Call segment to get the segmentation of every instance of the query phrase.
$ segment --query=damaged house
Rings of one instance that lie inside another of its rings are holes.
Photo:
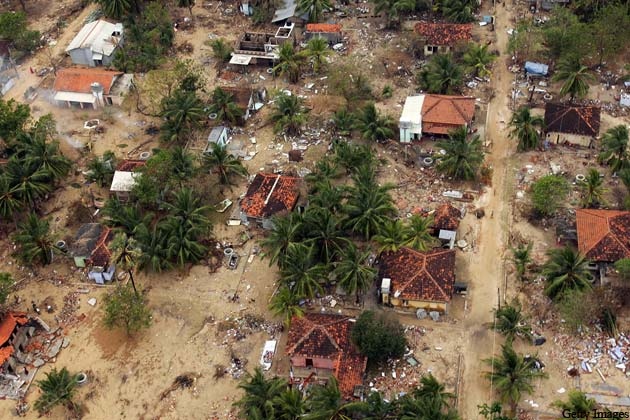
[[[278,174],[259,173],[256,174],[240,204],[240,219],[242,223],[258,223],[265,229],[271,229],[273,225],[271,220],[273,216],[290,212],[294,209],[297,203],[300,192],[301,179],[296,177],[287,176]]]
[[[111,23],[105,20],[101,19],[89,23],[84,26],[70,43],[66,49],[66,53],[70,56],[73,63],[77,65],[92,67],[105,66],[110,66],[113,61],[115,52],[118,47],[122,45],[123,39],[123,27],[122,23]]]
[[[581,106],[562,103],[546,103],[544,119],[546,134],[546,142],[557,144],[564,144],[566,143],[591,148],[595,146],[595,141],[599,134],[601,109],[597,106]]]
[[[404,308],[438,311],[446,313],[454,291],[455,275],[455,249],[436,249],[424,252],[405,247],[395,252],[384,253],[381,257],[379,276],[381,280],[381,286],[380,291],[383,304]]]
[[[241,111],[242,115],[240,118],[240,124],[248,120],[254,112],[262,108],[266,100],[267,91],[263,88],[258,90],[249,87],[221,86],[221,89],[232,96],[233,101]]]
[[[362,395],[363,380],[368,358],[360,354],[351,341],[351,331],[356,321],[347,316],[332,314],[308,313],[301,317],[296,317],[292,320],[288,334],[286,349],[290,362],[290,371],[291,383],[297,385],[302,389],[309,384],[326,384],[329,379],[334,376],[338,381],[339,389],[344,399],[351,399]]]
[[[434,232],[433,235],[438,237],[442,244],[447,245],[452,249],[456,239],[457,232],[462,216],[462,212],[451,204],[450,202],[445,202],[436,209],[433,214],[433,223],[432,227]]]
[[[287,42],[295,43],[294,25],[290,23],[276,29],[276,34],[270,33],[246,32],[237,40],[230,62],[230,64],[242,66],[261,64],[272,66],[279,58],[279,50],[281,45]]]
[[[424,50],[424,56],[440,53],[448,53],[455,44],[471,42],[472,36],[472,24],[440,23],[420,22],[415,25],[415,32],[425,41]]]
[[[104,284],[113,280],[115,273],[115,266],[109,262],[112,254],[108,246],[114,236],[112,229],[99,223],[88,223],[81,226],[77,232],[75,241],[70,248],[70,254],[73,258],[76,266],[81,268],[88,267],[87,273],[88,279],[92,280],[98,284]]]

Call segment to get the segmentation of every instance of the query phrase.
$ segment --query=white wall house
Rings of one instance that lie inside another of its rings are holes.
[[[87,24],[83,27],[67,47],[66,51],[70,56],[74,64],[91,67],[104,66],[110,66],[114,58],[114,52],[123,41],[123,27],[122,23],[111,23],[104,20],[98,20]]]
[[[423,95],[419,95],[417,96],[411,96],[407,97],[403,108],[402,114],[399,120],[400,138],[400,143],[409,143],[414,140],[420,140],[422,133],[422,109],[425,96]]]

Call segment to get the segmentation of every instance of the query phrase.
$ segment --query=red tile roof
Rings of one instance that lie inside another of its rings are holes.
[[[93,250],[89,258],[89,262],[94,266],[101,267],[107,267],[109,263],[112,254],[108,247],[109,242],[113,239],[114,233],[110,227],[103,227],[100,235],[96,242],[95,248]]]
[[[340,24],[335,24],[315,23],[311,23],[306,25],[306,31],[309,32],[337,33],[342,31],[342,27]]]
[[[422,36],[426,38],[427,45],[449,46],[461,41],[469,41],[472,37],[472,24],[439,23],[418,22],[415,26],[415,31]]]
[[[136,171],[134,170],[145,165],[147,161],[141,160],[131,160],[127,159],[122,161],[117,165],[116,170],[116,171],[131,172]]]
[[[91,93],[91,84],[96,82],[101,84],[104,90],[104,94],[109,94],[111,88],[116,78],[124,73],[120,72],[99,69],[66,68],[57,71],[57,75],[54,84],[53,89],[57,92],[62,91],[80,93]]]
[[[293,318],[288,334],[286,352],[290,357],[297,356],[309,358],[324,358],[333,361],[334,376],[338,381],[341,392],[347,398],[352,397],[355,385],[362,384],[367,362],[367,357],[361,355],[352,343],[350,337],[352,328],[354,324],[350,317],[332,314],[308,313],[301,317]]]
[[[457,230],[460,222],[461,216],[461,211],[453,206],[448,202],[444,202],[441,206],[437,208],[433,215],[433,227],[436,229],[453,230]]]
[[[471,123],[474,115],[475,107],[475,98],[458,96],[438,95],[427,94],[424,99],[422,109],[422,132],[443,135],[456,128]]]
[[[595,137],[599,134],[601,110],[598,106],[571,106],[570,104],[556,103],[545,103],[545,117],[544,117],[546,132],[557,132]]]
[[[585,255],[588,259],[598,262],[613,262],[625,258],[630,258],[630,212],[626,211],[585,209],[578,209],[576,212],[576,220],[578,244],[579,251]]]
[[[6,344],[17,325],[23,325],[28,322],[28,318],[26,313],[20,312],[7,312],[0,322],[0,346]]]
[[[398,251],[386,253],[381,257],[380,272],[380,278],[391,278],[391,294],[398,294],[398,299],[409,300],[437,302],[449,302],[452,296],[455,277],[455,250],[436,249],[431,251],[423,252],[404,247]]]
[[[0,348],[0,367],[7,360],[10,358],[14,351],[14,347],[9,345],[9,346],[4,347]]]
[[[293,210],[298,199],[299,193],[300,178],[264,173],[258,173],[249,187],[244,198],[241,200],[241,209],[248,217],[257,218],[267,218],[277,213]]]

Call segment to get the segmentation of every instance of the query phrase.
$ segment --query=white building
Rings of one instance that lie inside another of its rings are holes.
[[[399,120],[400,138],[400,143],[409,143],[413,140],[419,140],[422,135],[422,109],[425,95],[420,95],[416,96],[411,96],[407,97],[403,108],[402,114]]]
[[[122,44],[123,38],[123,27],[122,23],[111,23],[104,20],[98,20],[87,24],[83,27],[67,47],[66,51],[70,56],[74,64],[91,67],[102,66],[110,66],[113,60],[115,51],[118,46]]]

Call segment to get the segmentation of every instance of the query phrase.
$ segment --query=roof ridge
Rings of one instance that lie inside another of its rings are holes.
[[[307,318],[302,316],[302,320],[311,324],[311,328],[298,340],[296,342],[291,348],[287,349],[287,354],[292,354],[298,346],[299,345],[310,335],[315,328],[315,325]]]

